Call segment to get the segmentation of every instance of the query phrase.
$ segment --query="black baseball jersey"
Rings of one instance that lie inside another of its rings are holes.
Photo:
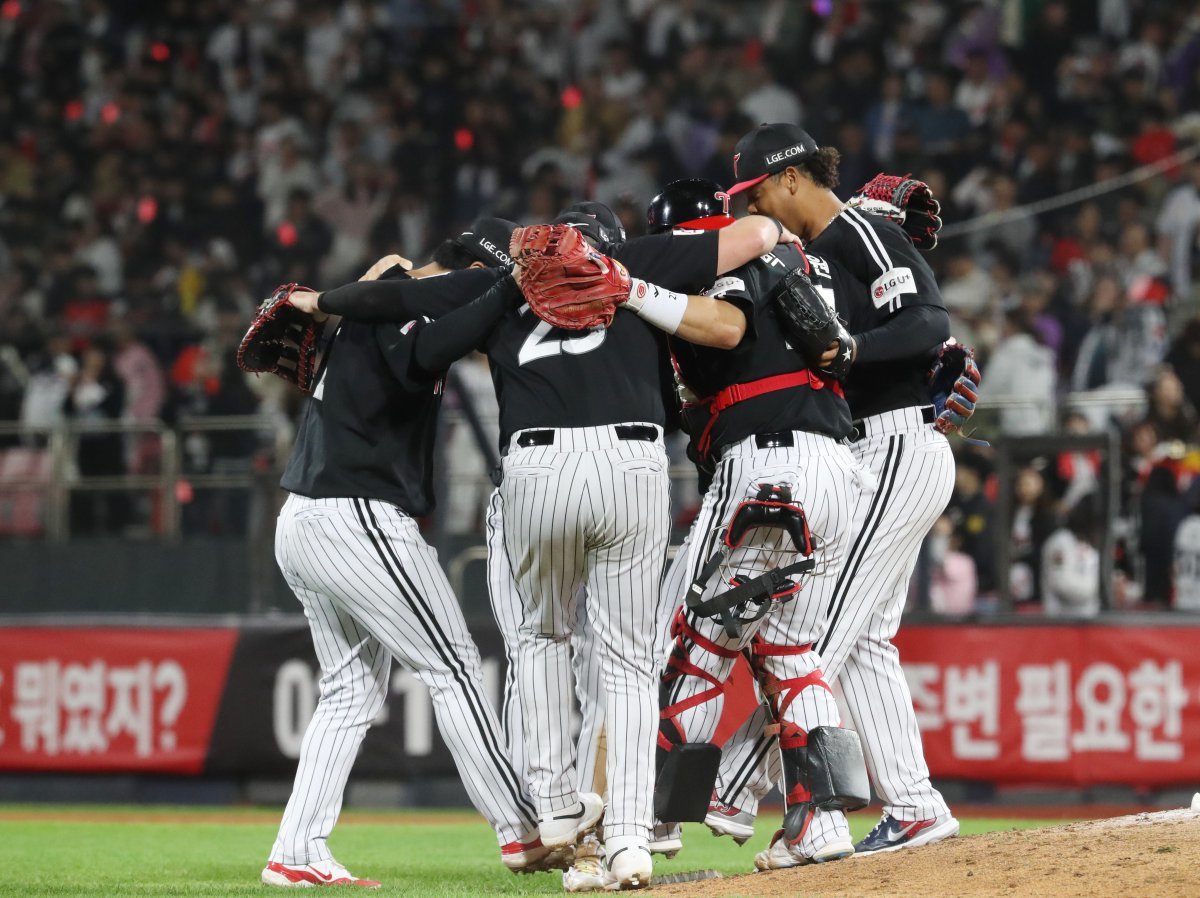
[[[637,421],[667,426],[675,414],[664,334],[628,310],[619,310],[610,327],[578,331],[555,328],[537,318],[526,305],[508,315],[491,336],[487,349],[500,409],[501,449],[507,446],[514,432],[535,427],[581,427]],[[649,236],[603,248],[635,276],[672,290],[693,292],[714,279],[717,262],[717,234],[709,233]]]
[[[932,271],[898,225],[879,216],[863,214],[854,209],[846,209],[816,238],[806,245],[810,253],[842,267],[865,288],[838,290],[838,309],[852,335],[876,329],[903,308],[915,305],[945,306]],[[864,361],[853,364],[843,387],[855,419],[899,408],[931,404],[926,379],[934,352],[926,352],[901,359],[875,362]]]
[[[740,401],[720,412],[712,426],[708,407],[703,401],[736,384],[750,384],[773,376],[804,371],[805,361],[788,343],[775,310],[772,294],[788,271],[806,264],[798,250],[789,244],[719,278],[706,293],[737,305],[746,314],[747,330],[742,342],[732,351],[699,346],[672,337],[670,343],[682,385],[689,395],[683,414],[686,431],[697,441],[707,428],[712,451],[755,434],[796,430],[817,433],[840,439],[850,436],[852,423],[849,409],[835,380],[813,370],[810,384],[763,393]],[[824,285],[828,300],[833,304],[833,280],[827,273]]]
[[[415,335],[424,323],[372,324],[342,320],[327,348],[314,392],[304,412],[296,442],[280,483],[285,490],[312,498],[371,498],[394,504],[413,516],[427,515],[433,508],[432,452],[436,431],[436,418],[443,391],[443,379],[432,379],[411,362]]]

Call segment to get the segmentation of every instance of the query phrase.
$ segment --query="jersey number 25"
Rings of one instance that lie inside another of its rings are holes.
[[[537,360],[565,353],[573,355],[581,355],[596,349],[605,341],[607,330],[600,326],[563,339],[547,339],[554,327],[545,321],[539,321],[522,345],[518,355],[518,364],[522,366]]]

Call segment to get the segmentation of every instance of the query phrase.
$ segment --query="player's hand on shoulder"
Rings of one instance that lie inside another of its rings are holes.
[[[396,254],[390,254],[384,256],[372,265],[358,281],[371,281],[379,279],[381,275],[395,266],[399,266],[406,271],[411,270],[412,262],[408,259]]]
[[[318,308],[319,293],[305,289],[297,289],[288,297],[291,304],[301,311],[313,315],[318,321],[322,321],[328,316]]]

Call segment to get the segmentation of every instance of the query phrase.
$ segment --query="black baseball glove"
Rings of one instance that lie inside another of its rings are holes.
[[[308,392],[312,391],[316,367],[318,342],[322,327],[312,316],[293,305],[289,299],[296,290],[316,292],[292,283],[279,286],[260,306],[239,346],[236,363],[243,371],[272,373]]]
[[[841,380],[849,372],[852,352],[852,340],[833,308],[818,292],[803,269],[798,268],[789,272],[777,287],[772,297],[777,314],[790,343],[804,358],[808,367],[820,370]],[[839,343],[840,351],[831,364],[822,368],[821,359],[829,345],[835,341]]]
[[[897,176],[879,173],[848,200],[848,204],[866,213],[880,215],[898,223],[917,248],[926,251],[934,249],[938,241],[938,234],[943,224],[940,215],[940,204],[933,196],[927,184],[908,175]]]

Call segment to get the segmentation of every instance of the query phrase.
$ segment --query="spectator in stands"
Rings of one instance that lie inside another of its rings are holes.
[[[1058,523],[1053,499],[1047,491],[1044,478],[1036,466],[1027,465],[1016,471],[1013,492],[1009,585],[1012,597],[1017,607],[1029,607],[1038,600],[1041,581],[1042,548]]]
[[[980,596],[986,600],[995,596],[998,586],[995,559],[995,540],[994,505],[984,492],[985,479],[990,472],[990,464],[975,452],[964,452],[957,458],[955,488],[946,512],[954,522],[962,551],[971,557],[975,564]]]
[[[1162,440],[1178,440],[1186,444],[1195,443],[1197,436],[1197,415],[1195,409],[1187,399],[1180,379],[1171,368],[1164,366],[1147,389],[1149,408],[1145,421],[1154,426]]]
[[[1186,178],[1166,196],[1154,226],[1158,236],[1158,247],[1161,257],[1167,260],[1172,292],[1177,299],[1186,300],[1194,291],[1193,273],[1197,270],[1193,264],[1200,247],[1200,157],[1188,164]]]
[[[1007,314],[1002,338],[988,361],[988,401],[1001,406],[1000,425],[1004,432],[1011,435],[1043,434],[1051,429],[1056,418],[1055,407],[1056,366],[1053,352],[1042,344],[1023,310],[1017,309]]]
[[[975,561],[961,550],[961,537],[956,533],[952,519],[944,514],[935,524],[927,541],[927,548],[930,565],[929,601],[931,610],[935,613],[945,615],[965,615],[975,611],[975,598],[978,591]]]
[[[1185,396],[1193,408],[1200,408],[1200,318],[1190,318],[1166,355],[1165,361],[1172,369],[1181,381]]]
[[[124,408],[125,387],[113,364],[110,343],[99,338],[84,351],[77,371],[71,379],[63,404],[64,414],[74,422],[79,431],[76,463],[80,478],[103,477],[123,475],[126,471],[123,434],[107,432],[89,433],[88,426],[119,422]],[[78,490],[72,493],[70,505],[71,532],[81,534],[117,533],[127,524],[128,496],[124,491]]]
[[[1100,612],[1100,554],[1097,547],[1100,522],[1097,511],[1090,502],[1081,502],[1068,513],[1065,524],[1050,535],[1041,551],[1041,594],[1044,613],[1048,616],[1094,617]]]

